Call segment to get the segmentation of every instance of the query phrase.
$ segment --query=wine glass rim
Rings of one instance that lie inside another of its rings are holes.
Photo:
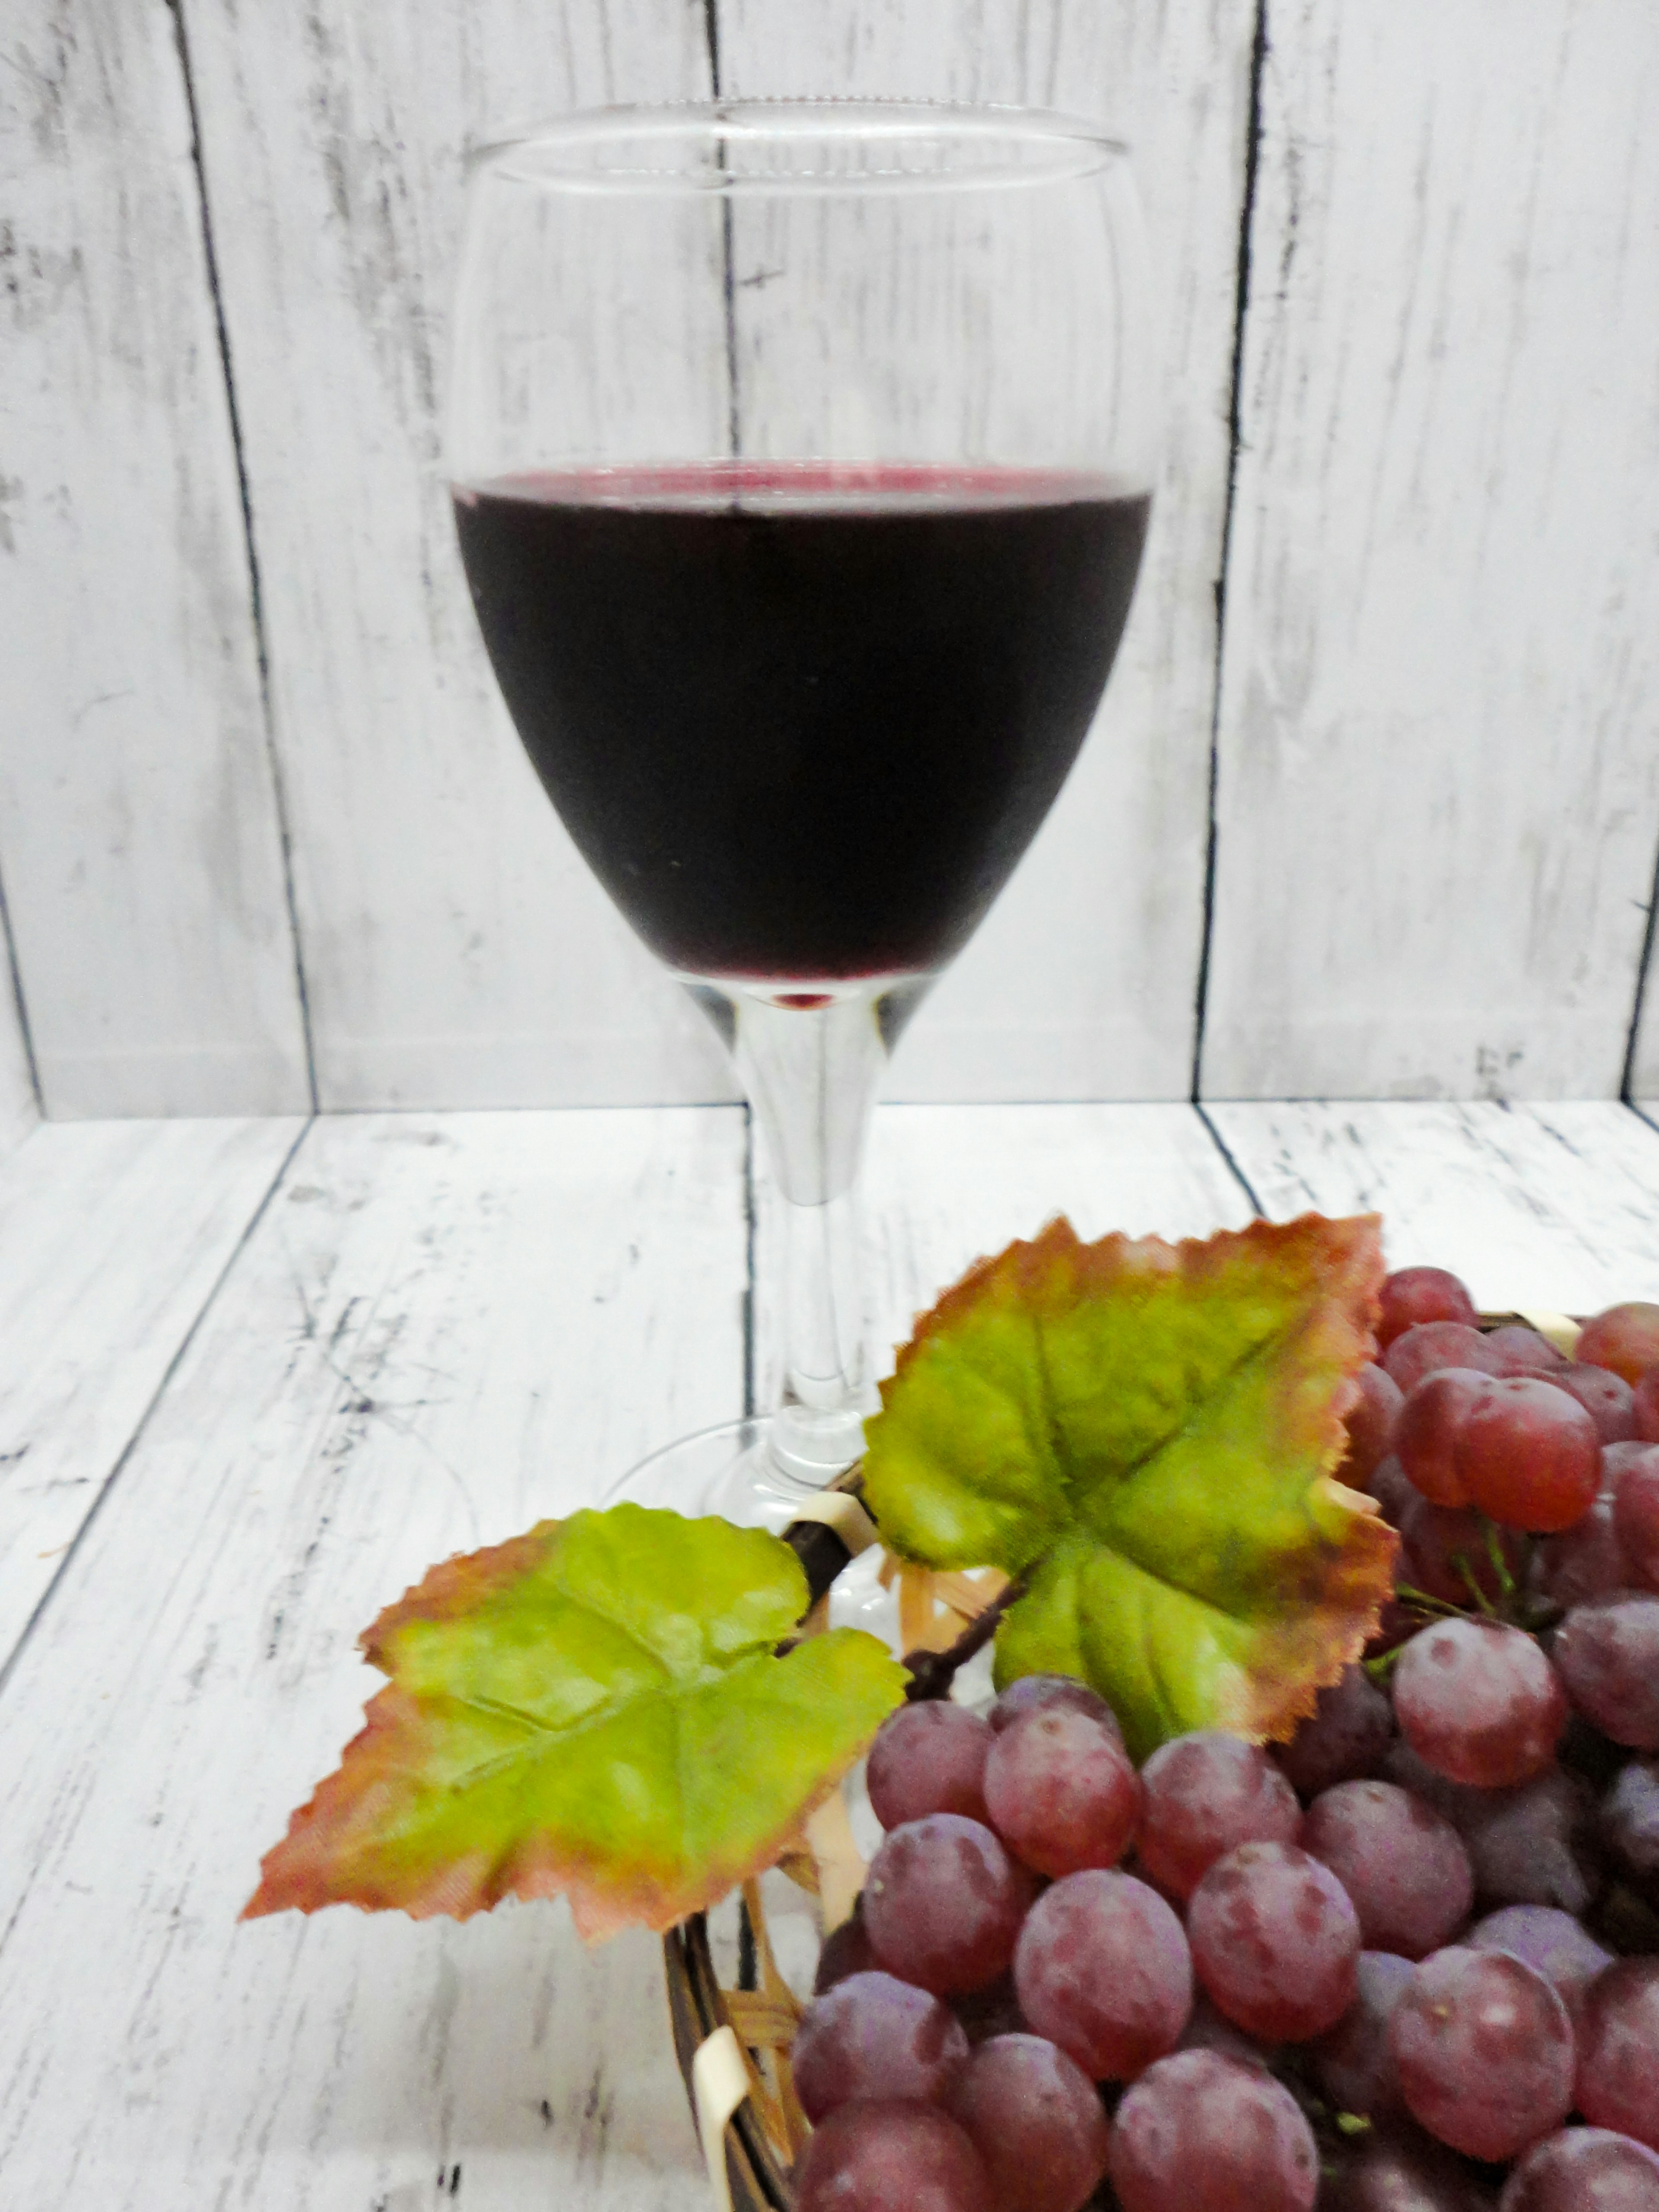
[[[1034,182],[1078,177],[1129,158],[1128,141],[1096,122],[1064,112],[1011,105],[830,96],[740,98],[606,106],[539,118],[502,131],[467,149],[465,167],[470,179],[491,172],[547,188],[601,191],[860,190],[885,184],[944,191],[1020,178]],[[968,151],[1003,146],[1053,149],[1054,167],[1031,169],[877,170],[854,176],[802,173],[755,175],[705,174],[635,165],[606,169],[583,166],[583,160],[610,147],[700,144],[715,148],[854,141],[872,145],[931,143]]]

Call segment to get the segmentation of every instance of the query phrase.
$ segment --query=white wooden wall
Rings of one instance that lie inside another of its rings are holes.
[[[1659,827],[1659,47],[1652,0],[9,0],[0,34],[0,878],[27,1033],[0,977],[0,1131],[47,1115],[691,1099],[731,1095],[714,1045],[591,884],[517,750],[474,634],[452,541],[437,433],[465,146],[501,122],[580,104],[738,93],[879,93],[1049,104],[1103,117],[1133,139],[1164,293],[1160,365],[1168,441],[1146,576],[1101,726],[1028,863],[908,1035],[889,1089],[908,1097],[1130,1097],[1207,1095],[1598,1095],[1659,1091],[1659,992],[1637,1019]]]

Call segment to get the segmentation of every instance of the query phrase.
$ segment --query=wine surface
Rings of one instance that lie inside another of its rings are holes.
[[[1121,636],[1139,567],[1150,500],[1103,478],[1030,470],[712,463],[682,468],[528,474],[455,488],[457,529],[476,610],[506,702],[548,793],[592,868],[647,945],[679,972],[727,979],[837,979],[927,972],[949,958],[978,923],[1043,819],[1086,734]]]

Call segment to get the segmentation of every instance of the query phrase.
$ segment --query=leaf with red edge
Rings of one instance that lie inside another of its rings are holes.
[[[902,1555],[939,1568],[994,1565],[1030,1583],[997,1632],[997,1680],[1043,1670],[1083,1677],[1114,1705],[1136,1757],[1188,1729],[1221,1726],[1257,1740],[1285,1737],[1364,1644],[1391,1589],[1396,1540],[1369,1500],[1331,1479],[1346,1446],[1342,1417],[1359,1395],[1352,1376],[1375,1351],[1370,1332],[1383,1267],[1376,1218],[1338,1221],[1313,1216],[1179,1243],[1113,1235],[1085,1246],[1064,1219],[976,1267],[919,1322],[868,1427],[864,1492],[887,1541]]]
[[[362,1640],[367,1656],[392,1680],[367,1707],[367,1725],[263,1864],[263,1880],[244,1917],[337,1903],[464,1917],[504,1898],[568,1894],[579,1929],[591,1941],[632,1922],[665,1929],[773,1862],[902,1698],[906,1675],[875,1638],[848,1629],[813,1637],[776,1656],[807,1605],[806,1580],[793,1550],[768,1533],[627,1505],[543,1523],[512,1542],[444,1563],[383,1614]]]

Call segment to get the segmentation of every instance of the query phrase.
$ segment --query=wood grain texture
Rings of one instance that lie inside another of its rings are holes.
[[[0,1665],[7,1659],[142,1423],[188,1332],[202,1313],[304,1124],[295,1119],[75,1122],[40,1127],[0,1171]]]
[[[1389,1266],[1443,1265],[1463,1277],[1479,1304],[1492,1310],[1531,1306],[1586,1314],[1625,1298],[1659,1298],[1659,1133],[1628,1109],[1611,1102],[1568,1101],[1545,1105],[1370,1103],[1213,1104],[1207,1112],[1270,1218],[1285,1218],[1311,1208],[1334,1213],[1381,1208]]]
[[[0,35],[0,161],[7,183],[0,240],[6,374],[0,392],[0,860],[47,1114],[226,1114],[304,1109],[308,1087],[233,446],[204,252],[185,82],[166,0],[14,0]]]
[[[582,1954],[562,1906],[520,1907],[454,1927],[342,1911],[236,1925],[259,1857],[337,1757],[378,1678],[352,1658],[354,1634],[433,1560],[575,1507],[652,1444],[730,1410],[739,1386],[744,1255],[742,1115],[733,1110],[325,1119],[309,1131],[0,1696],[0,1924],[8,2001],[0,2020],[0,2198],[33,2208],[335,2212],[588,2206],[603,2212],[678,2212],[697,2199],[701,2166],[669,2040],[657,1945],[641,1937]]]
[[[1132,143],[1159,295],[1155,387],[1162,413],[1164,453],[1140,587],[1104,708],[1056,808],[995,908],[913,1024],[887,1085],[889,1095],[911,1100],[1184,1097],[1189,1086],[1203,898],[1215,611],[1229,450],[1227,413],[1234,327],[1234,276],[1243,171],[1253,7],[1245,0],[1152,9],[1121,0],[892,0],[868,8],[793,9],[768,0],[720,0],[721,89],[733,94],[896,96],[1049,106],[1104,121]]]
[[[1271,1],[1220,714],[1218,872],[1203,1086],[1209,1096],[1597,1096],[1619,1091],[1659,826],[1655,680],[1659,679],[1659,398],[1652,374],[1659,312],[1652,276],[1659,237],[1659,18],[1644,0],[1589,0],[1566,10],[1541,0]]]
[[[414,10],[336,0],[304,10],[185,0],[203,115],[206,164],[263,575],[278,743],[292,797],[298,898],[324,1105],[571,1103],[733,1097],[731,1078],[700,1019],[639,946],[575,854],[523,757],[484,660],[454,546],[440,433],[466,148],[535,114],[618,100],[685,97],[708,90],[702,11],[696,0],[453,0]]]

